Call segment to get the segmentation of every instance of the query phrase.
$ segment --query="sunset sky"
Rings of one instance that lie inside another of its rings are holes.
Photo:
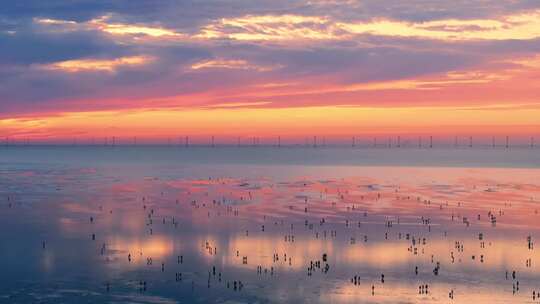
[[[173,138],[180,136],[234,138],[268,137],[299,138],[310,136],[344,137],[381,135],[492,136],[534,136],[540,134],[540,0],[405,1],[395,0],[324,1],[320,0],[226,1],[191,0],[173,1],[102,1],[34,0],[30,1],[7,1],[0,6],[0,137],[15,140],[87,139],[108,137],[152,139]]]

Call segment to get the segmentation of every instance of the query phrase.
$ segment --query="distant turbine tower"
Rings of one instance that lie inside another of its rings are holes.
[[[457,148],[458,146],[458,136],[455,136],[454,141],[454,147]]]
[[[185,136],[185,147],[187,148],[189,145],[189,136]]]
[[[281,147],[281,138],[282,137],[278,136],[278,147]]]
[[[397,141],[397,147],[400,148],[401,146],[401,141],[400,136],[398,136]]]
[[[433,148],[433,138],[434,137],[430,136],[430,148]]]
[[[472,148],[473,144],[473,140],[472,136],[470,136],[469,141],[469,147]]]
[[[215,147],[214,136],[212,136],[211,139],[211,147]]]
[[[420,135],[418,138],[418,147],[421,148],[422,148],[422,138]]]
[[[313,147],[316,148],[317,146],[317,138],[315,135],[313,138]]]
[[[509,136],[506,136],[506,147],[508,150],[509,146]]]
[[[352,140],[352,147],[355,147],[356,145],[356,139],[353,135]]]
[[[377,137],[374,137],[373,146],[375,149],[377,146]]]

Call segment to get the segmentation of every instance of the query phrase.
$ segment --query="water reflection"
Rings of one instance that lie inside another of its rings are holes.
[[[176,246],[171,239],[163,236],[155,236],[143,239],[139,238],[128,238],[120,236],[109,237],[107,241],[108,246],[114,254],[117,254],[123,257],[123,259],[129,262],[139,263],[149,257],[160,260],[165,259],[171,256]],[[131,261],[128,260],[128,254],[131,258]]]
[[[386,303],[407,302],[446,303],[501,303],[533,301],[532,294],[539,289],[540,252],[534,247],[540,231],[538,208],[540,188],[531,177],[539,173],[534,170],[505,170],[483,169],[465,170],[434,168],[430,170],[414,168],[363,168],[361,177],[320,178],[303,176],[296,179],[278,180],[268,177],[246,179],[210,177],[206,179],[134,177],[128,180],[105,175],[99,169],[63,172],[67,177],[45,181],[52,171],[6,172],[2,178],[6,187],[0,190],[5,199],[0,216],[2,283],[0,293],[3,299],[14,302],[48,302],[49,296],[67,303],[85,294],[96,301],[171,302],[220,302],[224,300],[286,302]]]

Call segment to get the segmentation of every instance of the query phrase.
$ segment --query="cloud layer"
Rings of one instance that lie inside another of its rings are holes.
[[[387,0],[353,1],[280,0],[274,1],[164,1],[152,2],[130,1],[33,1],[3,3],[0,14],[0,119],[44,117],[70,113],[113,111],[231,109],[279,109],[321,107],[396,108],[419,107],[491,107],[540,109],[538,97],[540,72],[540,3],[536,1],[435,1],[431,2]]]

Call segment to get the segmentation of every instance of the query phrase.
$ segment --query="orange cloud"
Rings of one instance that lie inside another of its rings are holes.
[[[338,23],[337,26],[350,33],[359,34],[368,34],[384,36],[412,37],[432,39],[449,40],[500,40],[523,39],[532,39],[540,37],[540,11],[534,11],[522,14],[504,16],[498,19],[472,19],[466,20],[452,19],[423,22],[406,22],[383,19],[366,22]]]
[[[213,60],[207,60],[198,62],[191,65],[191,70],[208,69],[234,69],[251,70],[262,71],[260,72],[269,71],[279,67],[277,66],[263,66],[251,64],[244,60],[234,60],[218,59]]]
[[[410,22],[381,18],[364,21],[344,21],[325,16],[309,16],[288,14],[284,15],[247,15],[238,17],[215,19],[200,27],[199,32],[190,35],[182,33],[156,25],[148,24],[135,24],[111,22],[111,15],[106,15],[81,23],[65,20],[34,18],[34,22],[43,26],[48,26],[55,30],[74,30],[89,29],[98,30],[116,36],[145,36],[157,39],[205,40],[220,39],[227,39],[243,41],[262,41],[296,43],[308,41],[329,40],[354,40],[354,35],[365,34],[383,36],[415,38],[442,40],[523,40],[540,38],[540,10],[534,10],[524,13],[507,15],[483,19],[446,19],[422,22]]]
[[[153,60],[153,58],[149,56],[130,56],[128,57],[124,57],[113,59],[86,59],[62,61],[45,65],[38,65],[39,68],[54,70],[60,70],[68,72],[95,71],[99,71],[114,72],[118,67],[125,66],[133,66],[146,64]]]
[[[186,37],[184,34],[157,25],[137,24],[133,24],[113,22],[110,21],[111,17],[110,14],[81,23],[69,20],[65,20],[42,18],[33,18],[34,23],[47,27],[47,29],[54,31],[69,31],[92,30],[96,30],[115,36],[134,36],[135,41],[140,41],[141,36],[145,37],[167,39],[178,39]]]
[[[118,35],[124,35],[139,34],[146,35],[154,37],[171,36],[183,36],[183,35],[172,30],[157,26],[138,25],[134,24],[112,23],[107,23],[111,16],[103,16],[96,19],[90,20],[87,24],[90,26],[108,33]]]
[[[224,38],[236,40],[261,41],[275,41],[338,40],[351,39],[354,34],[368,34],[381,36],[410,37],[443,40],[493,40],[534,39],[540,37],[540,10],[525,13],[509,15],[491,19],[450,19],[422,22],[409,22],[386,19],[376,19],[368,21],[340,21],[324,16],[280,15],[249,15],[233,18],[222,18],[202,27],[199,34],[194,37],[208,39]]]
[[[334,28],[331,27],[330,20],[324,17],[312,16],[290,15],[248,15],[243,17],[231,18],[222,18],[201,28],[200,33],[194,36],[197,38],[211,39],[220,38],[225,38],[237,40],[267,40],[271,41],[318,39],[335,39],[339,38]]]

